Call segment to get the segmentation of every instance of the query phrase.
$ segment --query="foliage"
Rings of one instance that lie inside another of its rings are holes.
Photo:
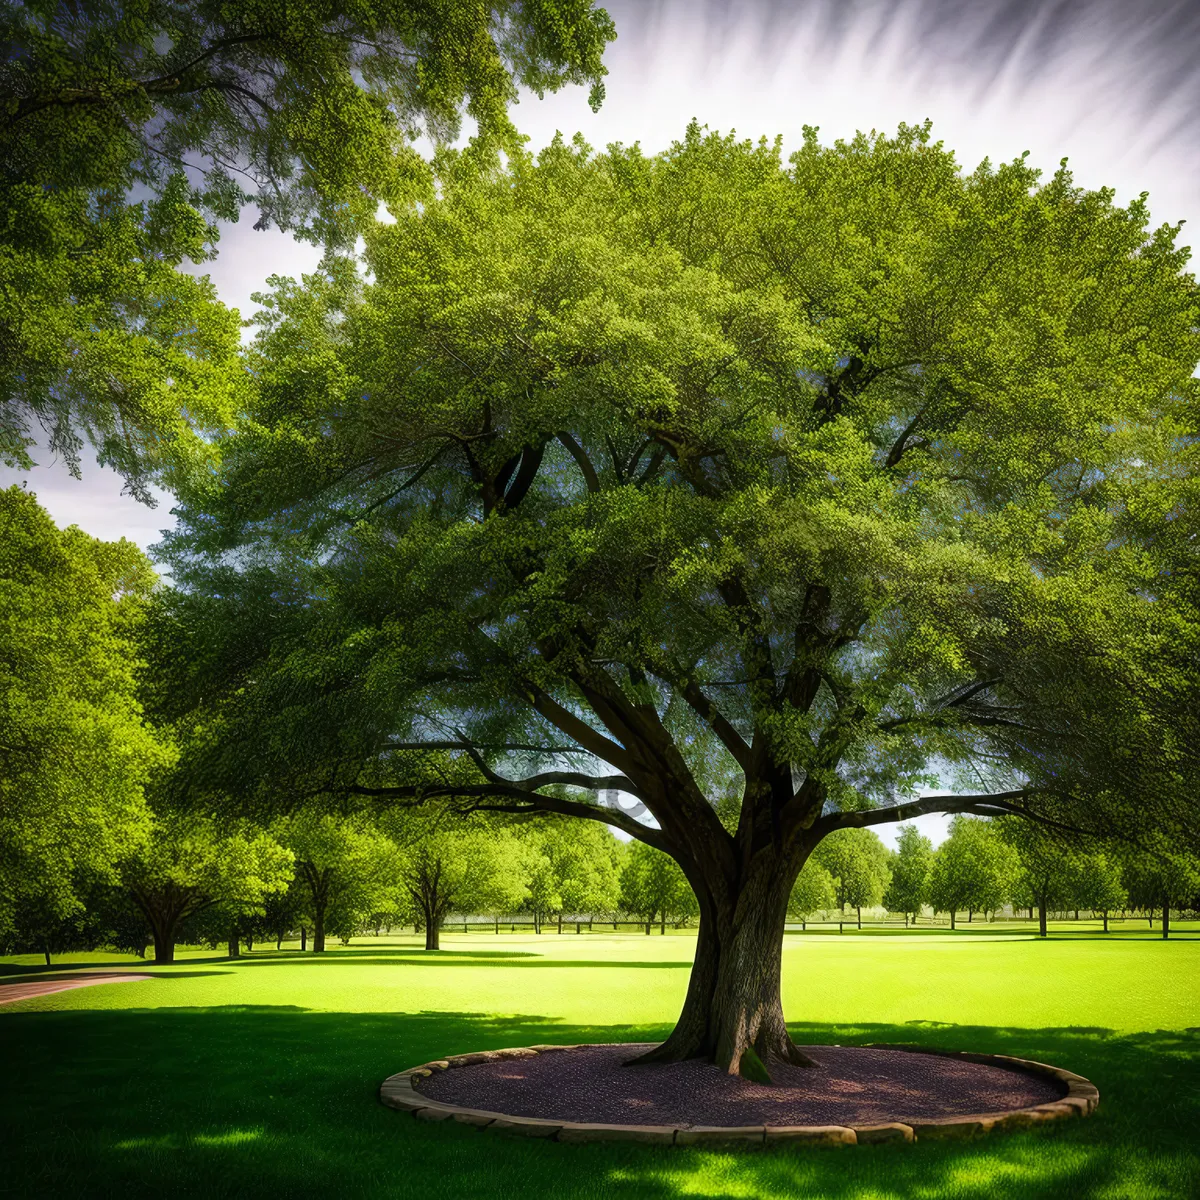
[[[520,144],[506,110],[520,84],[541,95],[566,83],[591,83],[594,106],[603,95],[601,53],[615,35],[608,15],[583,0],[412,3],[408,0],[301,0],[297,3],[154,0],[135,6],[104,0],[80,6],[57,0],[34,0],[0,10],[0,38],[8,49],[0,78],[2,190],[0,221],[0,460],[27,466],[36,423],[49,434],[50,448],[78,471],[82,434],[145,501],[151,478],[204,465],[204,433],[227,427],[238,409],[237,314],[221,308],[208,282],[177,270],[185,260],[204,261],[216,240],[215,217],[235,221],[243,204],[256,205],[259,228],[275,223],[319,241],[349,243],[381,202],[397,208],[428,189],[428,169],[410,143],[422,131],[440,140],[456,137],[462,106],[479,128],[478,152]]]
[[[962,816],[953,819],[948,837],[935,852],[928,882],[929,903],[937,911],[953,913],[962,910],[990,912],[1004,906],[1012,894],[1018,871],[1018,858],[992,821]]]
[[[1160,845],[1132,851],[1127,855],[1122,876],[1122,882],[1134,907],[1150,911],[1168,906],[1191,906],[1200,895],[1200,858],[1184,850],[1166,845]]]
[[[667,922],[677,923],[698,914],[697,900],[691,886],[677,863],[667,855],[642,842],[635,842],[630,847],[620,878],[620,908],[646,921],[648,933],[650,923],[657,919],[664,929]]]
[[[285,891],[293,875],[293,855],[266,832],[249,824],[214,820],[195,813],[156,813],[148,838],[142,846],[130,850],[119,866],[123,884],[153,930],[156,961],[173,961],[175,939],[181,923],[220,905],[231,919],[239,914],[257,912],[268,894]]]
[[[837,904],[835,882],[829,871],[820,862],[810,859],[801,870],[789,898],[788,915],[805,919],[813,912],[833,909]]]
[[[280,820],[272,829],[274,836],[294,855],[299,915],[314,927],[314,951],[324,951],[326,933],[345,934],[354,932],[370,913],[392,902],[397,890],[401,859],[398,847],[385,834],[365,820],[337,816],[308,807]]]
[[[470,913],[515,911],[528,895],[527,880],[528,849],[507,827],[477,818],[465,823],[440,811],[393,810],[381,817],[381,823],[401,849],[397,879],[426,934],[426,949],[438,949],[440,923],[452,912]]]
[[[882,901],[888,910],[914,916],[919,915],[928,898],[929,877],[932,869],[934,854],[932,843],[912,825],[901,825],[897,832],[897,850],[890,863],[892,875]]]
[[[138,629],[154,576],[145,557],[130,542],[101,543],[73,527],[60,531],[33,496],[15,487],[0,491],[0,934],[17,904],[45,909],[47,919],[66,917],[79,909],[78,889],[96,878],[112,877],[112,862],[144,835],[147,821],[142,790],[152,773],[170,763],[171,749],[145,724],[137,697]]]
[[[521,826],[519,835],[529,850],[528,880],[529,905],[538,920],[551,913],[560,912],[579,914],[611,913],[618,909],[621,891],[621,869],[625,850],[609,830],[594,824],[577,827],[572,823],[557,820]]]
[[[219,475],[185,491],[170,563],[181,588],[243,606],[264,595],[305,614],[306,637],[279,641],[207,699],[254,765],[231,773],[228,741],[193,765],[200,784],[262,804],[287,801],[319,777],[339,804],[359,798],[567,815],[606,822],[673,856],[693,884],[707,925],[691,1005],[771,973],[737,958],[740,946],[768,946],[803,862],[826,834],[934,812],[1026,815],[1106,834],[1166,823],[1181,805],[1182,726],[1171,703],[1188,681],[1168,635],[1183,618],[1138,511],[1162,479],[1187,472],[1200,344],[1197,292],[1174,226],[1150,230],[1147,204],[1080,189],[1065,166],[1044,182],[1025,160],[963,172],[923,126],[821,146],[813,129],[786,165],[776,145],[743,143],[692,127],[664,154],[562,141],[491,170],[450,151],[436,157],[437,194],[366,235],[365,267],[280,283],[251,355],[255,391],[237,436],[218,438]],[[721,1054],[732,1056],[765,1012],[786,1055],[779,1000],[754,996],[728,1026]],[[937,771],[976,781],[962,794],[914,797]],[[716,809],[733,780],[743,803],[732,835]],[[599,799],[617,792],[638,801],[652,822]],[[702,1012],[680,1027],[715,1038]],[[458,764],[439,779],[432,753]]]
[[[827,870],[833,883],[837,906],[843,909],[848,905],[858,908],[875,906],[881,902],[891,876],[888,851],[876,834],[868,829],[845,829],[832,832],[817,848],[811,860]]]

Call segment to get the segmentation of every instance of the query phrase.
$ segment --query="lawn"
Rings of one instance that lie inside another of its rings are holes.
[[[1101,1109],[1089,1120],[967,1144],[924,1144],[827,1151],[775,1148],[736,1153],[614,1145],[557,1145],[420,1122],[379,1106],[375,1092],[383,1076],[440,1054],[542,1041],[647,1040],[667,1033],[684,991],[693,939],[685,935],[447,935],[442,953],[426,955],[411,938],[363,941],[320,957],[271,950],[234,962],[203,952],[185,952],[172,968],[149,968],[153,981],[84,988],[0,1008],[0,1056],[6,1075],[0,1114],[5,1143],[0,1195],[296,1196],[811,1197],[864,1200],[1017,1197],[1175,1198],[1200,1194],[1200,940],[1186,928],[1166,944],[1133,926],[1108,939],[1065,926],[1049,941],[986,927],[961,933],[789,934],[785,952],[784,1003],[798,1042],[900,1041],[1010,1053],[1058,1063],[1093,1078],[1102,1092]],[[144,970],[136,958],[76,955],[52,970],[88,965]],[[7,979],[31,979],[32,959],[0,962]]]

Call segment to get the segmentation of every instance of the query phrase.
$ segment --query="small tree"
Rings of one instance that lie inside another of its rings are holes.
[[[478,818],[467,824],[430,820],[428,813],[401,813],[389,814],[388,827],[401,845],[398,879],[412,903],[425,932],[425,949],[435,951],[440,948],[440,925],[453,910],[464,913],[512,910],[528,897],[528,850],[506,825],[486,824]]]
[[[1157,908],[1161,911],[1161,929],[1163,940],[1169,937],[1171,907],[1181,905],[1193,900],[1200,891],[1200,859],[1193,855],[1174,849],[1157,848],[1132,852],[1127,857],[1122,875],[1122,881],[1133,904],[1150,912]]]
[[[1039,936],[1046,937],[1048,912],[1052,905],[1066,903],[1076,882],[1072,861],[1072,849],[1044,827],[1016,820],[1002,819],[997,822],[1002,839],[1015,850],[1017,866],[1012,892],[1014,900],[1037,909],[1039,922]]]
[[[848,904],[856,908],[858,928],[861,928],[861,908],[879,905],[890,880],[889,852],[876,834],[869,829],[843,829],[830,834],[814,851],[813,860],[825,868],[833,879],[837,905],[843,912]]]
[[[579,827],[558,821],[531,823],[523,828],[520,836],[529,848],[529,902],[534,912],[536,929],[540,930],[541,920],[556,912],[561,933],[563,912],[594,914],[613,911],[619,904],[621,889],[622,846],[607,827],[595,824]]]
[[[832,908],[836,903],[834,880],[827,869],[817,862],[810,860],[801,871],[793,888],[788,907],[788,917],[799,917],[803,926],[812,912]]]
[[[915,919],[928,899],[929,879],[934,857],[932,842],[921,834],[914,825],[901,825],[898,829],[897,850],[891,861],[891,879],[882,901],[889,911],[904,913],[907,927],[910,915]]]
[[[182,923],[218,905],[235,914],[256,910],[268,895],[285,890],[293,875],[293,855],[263,830],[237,823],[219,822],[193,814],[170,814],[156,817],[147,844],[121,863],[121,875],[130,896],[149,924],[153,935],[155,963],[173,963],[176,935]]]
[[[644,921],[646,934],[650,935],[652,922],[658,917],[662,935],[668,920],[676,921],[695,915],[698,911],[694,893],[678,864],[669,856],[641,842],[635,842],[631,846],[621,877],[621,904],[624,909]]]
[[[1121,879],[1121,864],[1113,854],[1092,853],[1080,856],[1076,863],[1075,880],[1073,891],[1075,902],[1082,907],[1102,914],[1104,932],[1108,932],[1110,911],[1123,908],[1128,902],[1128,893]]]
[[[951,928],[955,927],[956,912],[966,909],[971,917],[974,911],[992,911],[1002,906],[1010,898],[1017,873],[1017,860],[1011,848],[1000,837],[991,820],[959,816],[952,821],[950,835],[935,854],[929,878],[929,898],[934,910],[950,912]]]

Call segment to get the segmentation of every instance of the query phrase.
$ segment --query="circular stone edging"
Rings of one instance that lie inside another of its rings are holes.
[[[971,1138],[1000,1130],[1024,1128],[1049,1121],[1090,1115],[1100,1103],[1096,1086],[1078,1074],[1047,1064],[1005,1055],[941,1050],[906,1044],[871,1043],[861,1048],[923,1053],[1018,1069],[1058,1080],[1068,1091],[1060,1100],[1009,1111],[861,1125],[775,1126],[646,1125],[572,1122],[519,1116],[463,1107],[422,1096],[416,1084],[435,1072],[505,1059],[518,1059],[601,1044],[541,1045],[460,1054],[432,1061],[388,1077],[380,1086],[381,1103],[427,1121],[447,1121],[560,1142],[628,1141],[662,1145],[799,1143],[831,1146],[876,1144],[884,1142],[914,1142],[921,1139]]]

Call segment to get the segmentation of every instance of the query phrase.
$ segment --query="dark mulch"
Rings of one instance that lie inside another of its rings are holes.
[[[522,1116],[585,1122],[658,1125],[848,1125],[985,1113],[1022,1108],[1060,1099],[1065,1091],[1055,1080],[1020,1070],[929,1054],[851,1047],[815,1046],[802,1048],[819,1066],[805,1069],[773,1060],[769,1065],[774,1084],[769,1086],[730,1076],[703,1061],[625,1066],[629,1059],[650,1046],[627,1044],[588,1047],[450,1069],[420,1081],[420,1091],[431,1098],[465,1107]]]

